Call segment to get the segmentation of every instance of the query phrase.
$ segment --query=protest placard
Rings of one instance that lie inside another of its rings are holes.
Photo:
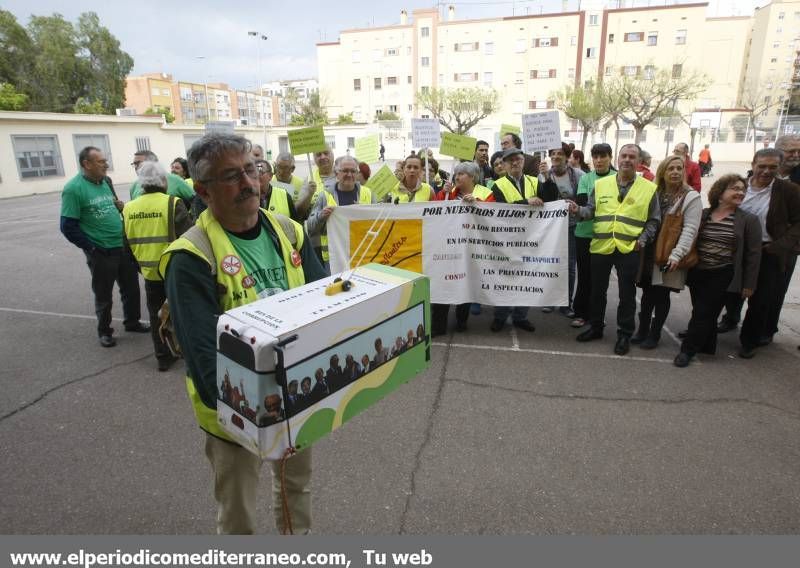
[[[379,160],[380,148],[380,143],[378,133],[355,139],[355,157],[359,162],[374,163]]]
[[[288,136],[290,148],[293,155],[319,152],[325,150],[326,146],[323,127],[321,126],[310,127],[288,131]]]
[[[501,124],[500,129],[500,137],[507,133],[513,133],[519,135],[521,134],[521,127],[508,124]]]
[[[390,191],[396,187],[399,183],[393,172],[388,165],[383,165],[376,173],[372,175],[365,185],[368,186],[379,202]]]
[[[532,153],[561,147],[561,134],[559,118],[559,112],[554,110],[540,113],[536,113],[526,114],[522,116],[523,148],[526,153]]]
[[[445,155],[465,160],[472,160],[474,157],[477,139],[469,136],[459,135],[449,132],[445,132],[441,134],[441,144],[439,149],[439,153]]]
[[[439,122],[435,119],[423,119],[411,118],[412,132],[412,142],[415,147],[420,148],[426,148],[439,147],[441,142],[440,127]]]

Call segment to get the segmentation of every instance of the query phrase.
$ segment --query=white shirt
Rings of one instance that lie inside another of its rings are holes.
[[[773,240],[767,232],[766,223],[767,214],[769,209],[771,193],[773,182],[764,188],[753,188],[751,184],[751,180],[748,180],[748,184],[744,200],[740,208],[744,211],[757,216],[761,225],[762,233],[762,242],[770,242]]]

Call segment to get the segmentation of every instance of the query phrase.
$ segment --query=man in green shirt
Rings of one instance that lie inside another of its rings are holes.
[[[167,194],[181,199],[188,210],[191,208],[195,192],[180,176],[172,173],[167,173]],[[157,156],[153,151],[146,150],[135,152],[132,165],[137,172],[141,164],[145,161],[159,161]],[[143,191],[138,179],[132,185],[130,191],[130,200],[133,200],[143,193]]]
[[[112,347],[116,345],[111,325],[112,315],[112,297],[114,282],[118,283],[123,306],[125,331],[149,333],[149,326],[140,322],[141,309],[137,267],[134,259],[123,247],[123,225],[121,216],[122,202],[117,199],[110,180],[106,175],[108,164],[102,152],[97,148],[89,146],[80,151],[79,161],[82,171],[67,183],[62,193],[61,219],[60,224],[61,231],[68,240],[84,251],[92,277],[92,289],[94,294],[100,344],[104,347]]]

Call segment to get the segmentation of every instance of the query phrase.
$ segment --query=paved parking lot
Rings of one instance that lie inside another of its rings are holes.
[[[578,344],[566,318],[532,309],[536,333],[489,332],[490,310],[470,319],[468,332],[436,339],[428,371],[315,446],[314,502],[316,534],[684,534],[799,533],[800,529],[800,278],[796,273],[775,343],[747,362],[736,357],[736,336],[722,335],[719,353],[679,370],[670,363],[678,349],[673,334],[685,327],[690,309],[688,292],[674,296],[666,335],[656,351],[638,350],[623,358],[612,355],[614,334],[591,344]],[[88,270],[81,253],[58,233],[59,194],[0,200],[0,248],[3,260],[0,305],[2,395],[0,399],[0,479],[0,532],[76,534],[189,534],[214,532],[214,512],[209,468],[202,451],[203,437],[195,425],[178,366],[169,373],[156,373],[149,337],[121,332],[117,348],[104,350],[97,344]],[[261,532],[272,532],[268,474],[265,468]],[[610,290],[609,330],[614,330],[615,289]]]

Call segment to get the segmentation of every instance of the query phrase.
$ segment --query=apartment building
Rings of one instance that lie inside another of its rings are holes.
[[[582,11],[553,13],[474,20],[457,20],[452,5],[444,18],[437,8],[413,10],[411,18],[402,10],[398,25],[342,30],[338,41],[317,43],[320,90],[324,94],[330,116],[353,111],[355,120],[370,121],[390,110],[406,120],[426,113],[416,107],[415,93],[432,88],[482,87],[495,89],[501,96],[499,112],[483,121],[487,124],[519,123],[522,113],[554,107],[554,93],[566,85],[579,85],[621,74],[647,77],[659,69],[668,69],[675,77],[701,70],[711,78],[711,85],[693,101],[678,101],[678,109],[688,114],[696,108],[733,109],[740,105],[742,84],[752,75],[761,80],[770,69],[784,78],[791,77],[790,50],[796,48],[800,20],[794,20],[799,0],[774,0],[770,5],[757,11],[754,17],[707,17],[708,2],[641,7],[611,7],[602,2],[582,2]],[[790,83],[774,81],[774,95],[787,97]],[[779,54],[770,48],[780,28],[783,39]],[[562,117],[567,136],[578,127]],[[624,139],[634,131],[624,126]],[[483,135],[480,125],[474,134]]]

